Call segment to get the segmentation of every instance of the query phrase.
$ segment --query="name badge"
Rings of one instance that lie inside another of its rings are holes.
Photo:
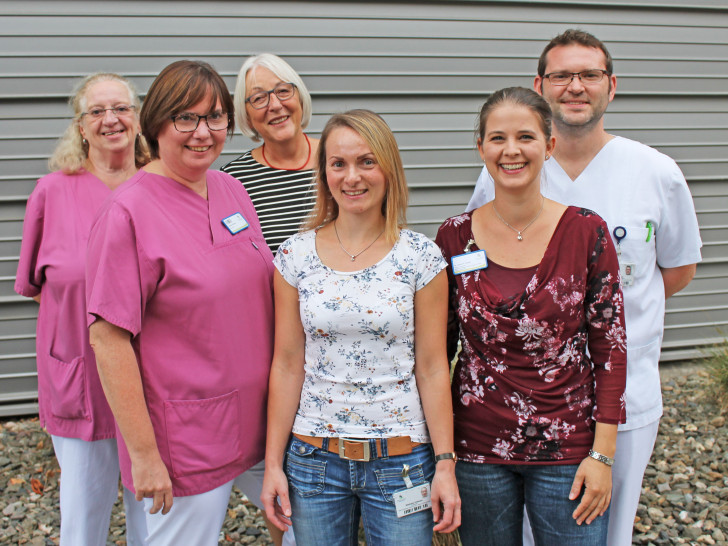
[[[241,213],[237,212],[223,219],[222,218],[222,222],[229,231],[230,233],[234,235],[245,229],[249,227],[249,224],[242,215]]]
[[[620,267],[620,272],[621,284],[622,288],[628,287],[633,285],[635,280],[636,270],[636,264],[627,262],[620,261],[619,263]]]
[[[483,250],[477,250],[479,251],[469,252],[459,255],[453,256],[451,259],[453,271],[453,275],[459,275],[465,273],[487,268],[488,264],[485,251]]]
[[[415,486],[395,492],[393,496],[394,498],[397,518],[400,518],[419,511],[430,509],[432,505],[430,487],[429,482],[424,484]]]

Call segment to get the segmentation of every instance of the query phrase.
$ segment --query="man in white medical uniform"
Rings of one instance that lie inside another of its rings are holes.
[[[556,146],[551,159],[544,164],[542,190],[545,196],[568,205],[581,206],[595,211],[606,221],[618,250],[626,311],[628,370],[625,398],[627,422],[619,427],[616,452],[612,469],[613,487],[609,527],[609,546],[630,545],[643,476],[654,446],[662,410],[662,402],[658,364],[664,327],[665,300],[685,287],[694,276],[702,245],[692,199],[684,177],[674,161],[656,150],[635,141],[608,134],[604,129],[603,116],[616,91],[617,79],[612,70],[612,59],[603,43],[589,33],[568,29],[549,43],[540,57],[534,89],[546,99],[552,108]],[[493,182],[484,167],[467,210],[473,210],[494,198]]]

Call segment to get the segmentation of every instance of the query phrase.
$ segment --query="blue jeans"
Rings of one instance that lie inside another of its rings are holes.
[[[463,546],[476,545],[521,545],[524,502],[532,527],[536,546],[600,546],[606,544],[609,511],[589,524],[578,525],[571,515],[580,502],[580,498],[571,501],[568,497],[578,465],[508,465],[472,463],[459,461],[456,466],[456,473],[462,504],[462,524],[459,530]]]
[[[326,438],[321,450],[292,436],[287,451],[285,469],[288,478],[294,535],[299,546],[339,545],[344,546],[357,546],[359,521],[361,516],[367,545],[430,546],[433,532],[432,510],[424,510],[397,519],[393,496],[393,492],[406,488],[402,475],[403,464],[408,464],[410,468],[409,476],[415,486],[432,481],[436,469],[431,444],[416,446],[410,454],[376,459],[366,462],[347,460],[325,450],[329,443]]]

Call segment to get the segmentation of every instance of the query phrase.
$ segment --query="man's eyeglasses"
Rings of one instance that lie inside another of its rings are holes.
[[[81,113],[81,118],[84,116],[89,116],[93,120],[98,120],[104,117],[106,112],[110,111],[117,117],[122,117],[131,115],[136,107],[133,105],[120,104],[111,108],[92,107],[89,111]]]
[[[567,86],[573,81],[574,77],[578,77],[582,84],[588,85],[600,83],[604,76],[609,74],[606,70],[598,69],[592,69],[579,72],[555,72],[543,75],[543,79],[548,79],[551,84],[555,86]]]
[[[197,129],[201,119],[205,119],[208,127],[211,131],[218,131],[227,129],[229,124],[230,118],[229,114],[225,112],[214,112],[207,115],[199,115],[192,113],[183,113],[171,116],[174,126],[177,131],[185,133],[189,132],[193,132]]]
[[[245,102],[251,105],[255,109],[261,109],[266,108],[269,104],[271,94],[275,94],[279,101],[283,102],[288,100],[294,95],[296,87],[295,83],[286,82],[284,83],[280,83],[272,89],[268,91],[263,91],[255,93],[246,98]]]

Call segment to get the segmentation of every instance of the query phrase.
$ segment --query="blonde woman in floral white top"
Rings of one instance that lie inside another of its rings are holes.
[[[403,228],[407,189],[396,141],[383,119],[363,109],[332,116],[323,132],[318,155],[318,196],[310,231],[293,236],[281,246],[275,260],[276,338],[270,385],[265,479],[262,500],[271,521],[283,530],[292,523],[298,544],[357,544],[358,519],[362,518],[368,544],[430,545],[433,530],[449,533],[460,524],[460,504],[454,472],[452,407],[449,391],[449,373],[445,344],[447,293],[446,265],[437,247],[427,237]]]

